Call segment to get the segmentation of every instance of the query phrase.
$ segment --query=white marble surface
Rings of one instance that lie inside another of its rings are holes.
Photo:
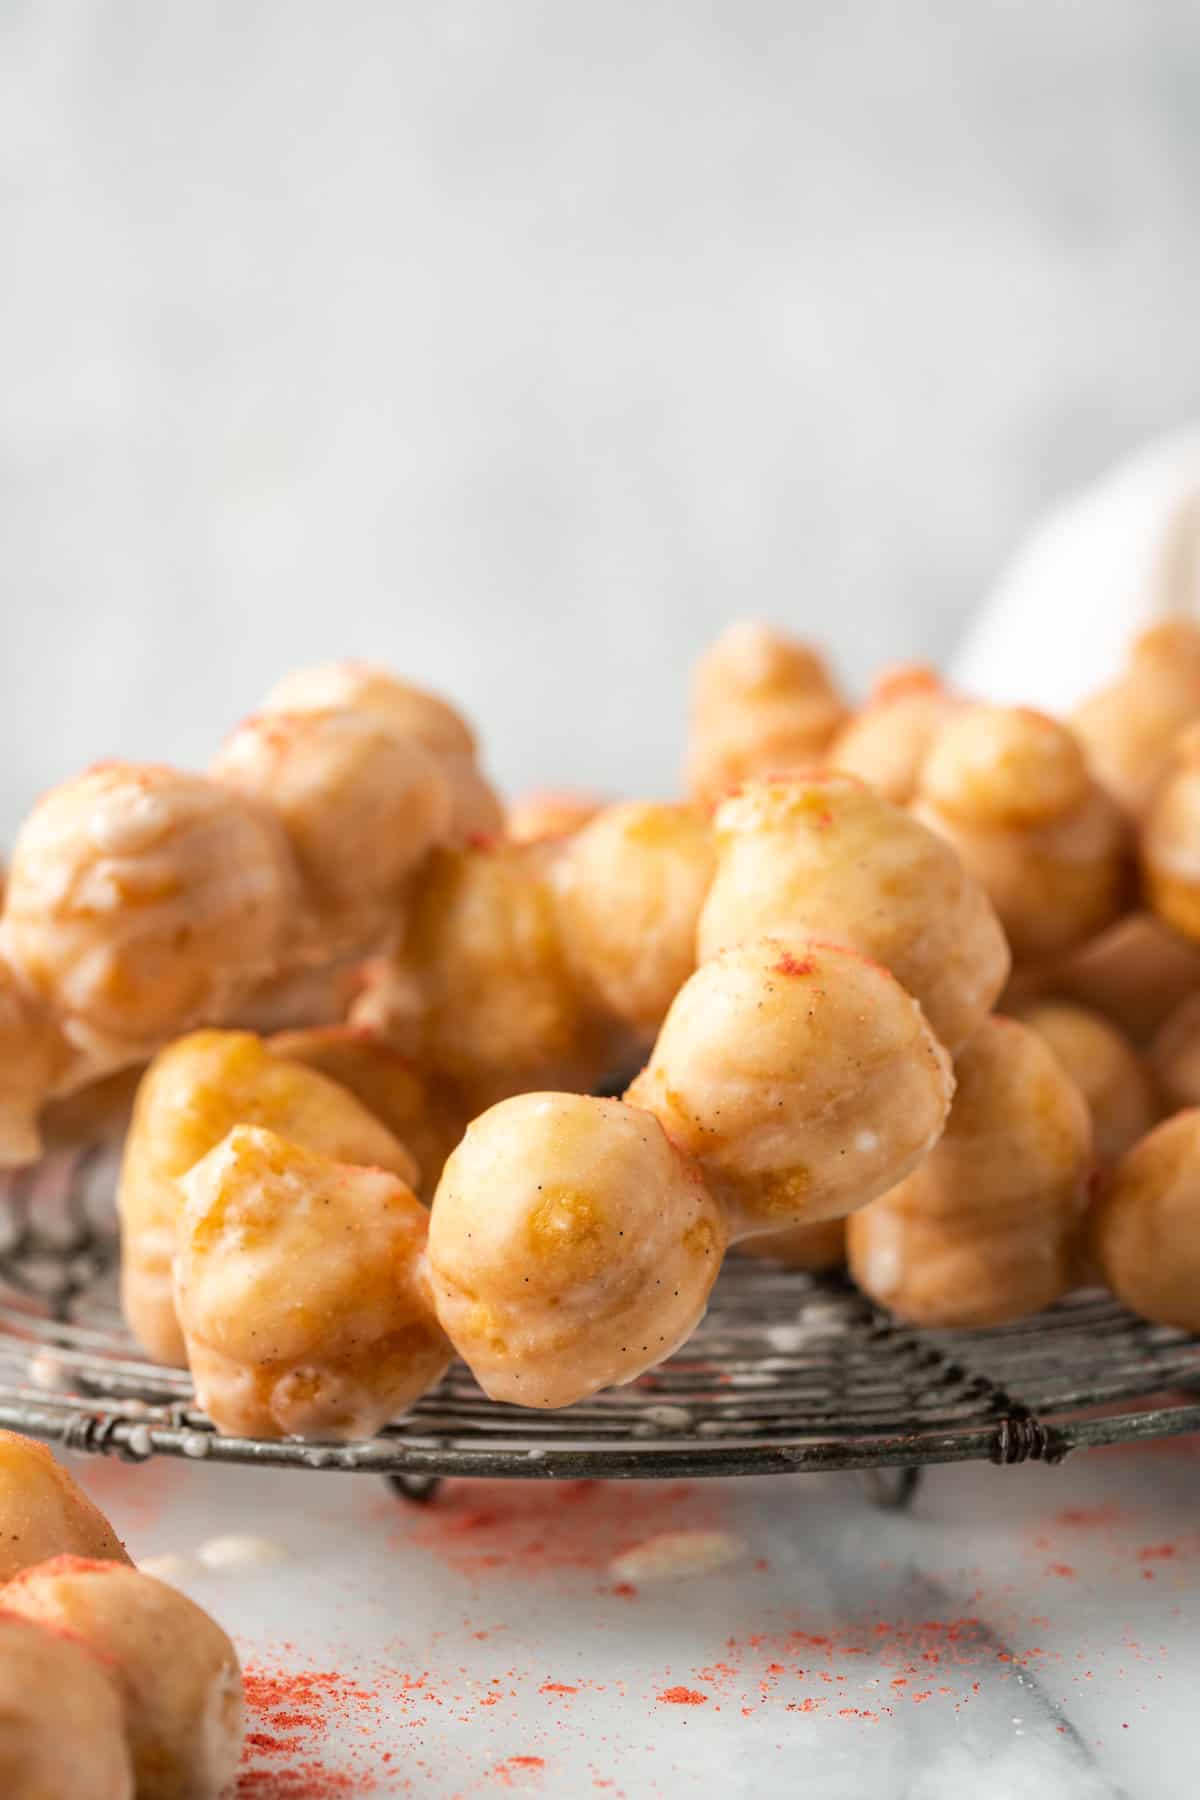
[[[207,7],[182,0],[1,0],[0,62],[0,841],[43,786],[103,754],[199,762],[287,663],[344,652],[378,656],[453,692],[479,717],[502,782],[661,790],[675,779],[685,661],[730,614],[759,610],[830,637],[849,674],[899,654],[943,652],[1017,536],[1046,503],[1157,433],[1193,420],[1200,394],[1197,332],[1200,16],[1192,0],[897,1],[682,0],[245,0]]]
[[[285,1724],[259,1710],[251,1729],[284,1744],[251,1752],[243,1792],[267,1800],[334,1794],[420,1795],[427,1800],[517,1792],[559,1800],[808,1795],[834,1800],[1191,1800],[1196,1792],[1195,1674],[1200,1643],[1200,1439],[1079,1455],[1060,1468],[967,1466],[930,1471],[909,1515],[874,1511],[851,1477],[797,1477],[703,1485],[452,1484],[429,1510],[406,1507],[373,1478],[253,1472],[157,1461],[139,1468],[74,1458],[71,1465],[141,1555],[172,1553],[190,1559],[179,1580],[235,1633],[247,1664],[258,1673],[334,1672],[323,1704],[284,1699]],[[608,1566],[615,1553],[666,1529],[722,1528],[745,1544],[740,1563],[680,1582],[618,1592]],[[195,1551],[217,1530],[263,1535],[287,1550],[287,1561],[213,1572],[195,1562]],[[675,1688],[701,1698],[663,1700]]]

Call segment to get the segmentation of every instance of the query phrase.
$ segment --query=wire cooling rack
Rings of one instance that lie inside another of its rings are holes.
[[[444,1476],[576,1478],[701,1477],[821,1470],[914,1471],[924,1464],[986,1458],[997,1464],[1059,1460],[1074,1448],[1200,1429],[1200,1339],[1137,1320],[1100,1293],[1081,1293],[1031,1321],[973,1333],[923,1331],[899,1325],[839,1278],[814,1279],[761,1263],[729,1259],[701,1329],[671,1361],[633,1384],[552,1414],[491,1403],[459,1365],[408,1416],[372,1439],[345,1444],[265,1441],[219,1435],[195,1405],[188,1374],[146,1362],[124,1329],[117,1303],[112,1164],[94,1156],[58,1157],[0,1181],[0,1424],[78,1450],[140,1461],[160,1454],[299,1469],[376,1473],[417,1499]],[[916,1480],[913,1474],[877,1481],[876,1498],[899,1503]]]

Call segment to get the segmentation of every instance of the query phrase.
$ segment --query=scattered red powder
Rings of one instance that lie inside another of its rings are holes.
[[[1077,1572],[1072,1566],[1058,1562],[1047,1564],[1046,1573],[1065,1579],[1074,1579]]]
[[[439,1494],[437,1506],[403,1518],[393,1544],[425,1548],[458,1572],[479,1579],[501,1570],[501,1577],[552,1577],[563,1569],[602,1572],[622,1552],[659,1533],[687,1529],[719,1529],[725,1522],[727,1506],[708,1484],[679,1482],[629,1483],[621,1482],[449,1481]],[[636,1590],[623,1582],[609,1590],[627,1598]],[[388,1500],[388,1521],[396,1524],[394,1504]]]
[[[542,1684],[539,1690],[542,1693],[577,1694],[579,1690],[577,1686],[556,1682],[549,1681]]]
[[[379,1696],[365,1685],[335,1671],[269,1671],[251,1667],[244,1672],[244,1687],[250,1723],[236,1793],[239,1800],[333,1800],[340,1796],[373,1794],[380,1788],[374,1768],[354,1766],[340,1769],[327,1766],[317,1754],[332,1726],[355,1720],[360,1731],[376,1723],[379,1713]],[[367,1752],[374,1766],[384,1760],[367,1745]]]
[[[658,1693],[658,1701],[678,1705],[698,1705],[707,1703],[710,1697],[702,1692],[679,1685]]]
[[[1179,1556],[1179,1546],[1169,1543],[1143,1546],[1137,1553],[1139,1561],[1164,1560],[1173,1559]]]
[[[816,967],[810,958],[798,959],[789,952],[785,951],[774,965],[775,972],[785,975],[797,977],[811,975]]]
[[[513,1776],[527,1773],[537,1773],[544,1769],[545,1765],[544,1759],[538,1756],[514,1755],[495,1766],[491,1774],[505,1786],[510,1787],[514,1786]]]
[[[239,1800],[328,1800],[338,1800],[342,1796],[367,1795],[378,1791],[378,1783],[370,1776],[332,1771],[318,1762],[309,1761],[291,1766],[287,1771],[259,1770],[242,1771],[235,1792]]]
[[[1097,1529],[1120,1523],[1123,1516],[1119,1508],[1111,1504],[1062,1509],[1055,1517],[1055,1523],[1066,1529]]]

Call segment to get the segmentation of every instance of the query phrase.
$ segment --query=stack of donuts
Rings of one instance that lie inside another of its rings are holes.
[[[1147,1318],[1200,1329],[1200,837],[1200,629],[1166,623],[1139,638],[1121,679],[1067,720],[975,702],[917,666],[887,673],[855,709],[816,650],[749,622],[717,639],[696,669],[684,799],[611,803],[553,790],[503,809],[480,766],[474,733],[447,702],[370,667],[341,663],[293,673],[217,753],[207,776],[105,763],[47,794],[17,834],[0,917],[0,1162],[121,1130],[122,1297],[131,1330],[153,1358],[191,1366],[199,1399],[222,1430],[258,1436],[362,1437],[411,1405],[458,1354],[493,1398],[555,1408],[641,1375],[694,1331],[728,1250],[815,1269],[842,1262],[873,1301],[922,1326],[986,1326],[1038,1311],[1077,1285],[1102,1281]]]

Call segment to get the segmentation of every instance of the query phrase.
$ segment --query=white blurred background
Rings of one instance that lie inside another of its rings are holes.
[[[667,792],[676,778],[687,662],[725,618],[753,611],[827,638],[850,679],[899,654],[942,655],[1018,536],[1043,506],[1149,436],[1194,418],[1200,396],[1200,10],[1184,0],[409,0],[387,7],[360,0],[0,0],[0,837],[46,783],[111,752],[199,763],[283,667],[336,653],[374,657],[457,696],[482,724],[492,767],[507,788],[558,783]]]

